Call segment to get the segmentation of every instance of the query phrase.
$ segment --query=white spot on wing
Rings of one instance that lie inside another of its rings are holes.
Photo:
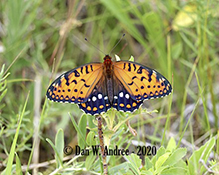
[[[156,76],[156,73],[153,69],[153,72]]]
[[[97,99],[94,95],[92,98],[92,102],[93,100],[95,102]]]
[[[128,100],[130,96],[128,95],[130,94],[126,94],[125,96]]]
[[[118,99],[118,97],[116,96],[114,96],[114,99]]]
[[[123,97],[124,96],[123,92],[120,92],[119,95],[121,97]]]
[[[102,97],[102,94],[98,94],[98,98],[101,99],[102,99],[103,95]]]

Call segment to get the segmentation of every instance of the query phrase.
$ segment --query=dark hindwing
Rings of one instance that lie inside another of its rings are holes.
[[[83,110],[86,113],[92,115],[97,115],[102,113],[105,112],[111,108],[111,107],[108,96],[107,97],[107,93],[106,86],[105,77],[103,76],[99,81],[94,88],[92,92],[88,98],[88,100],[84,103],[82,103],[78,104],[79,108]]]
[[[121,82],[115,77],[114,80],[114,95],[112,107],[118,110],[118,111],[129,112],[133,112],[139,108],[142,105],[143,101],[138,101],[134,99],[132,99],[130,94],[129,93],[125,88]]]
[[[137,101],[131,98],[131,96],[119,80],[115,77],[113,79],[113,100],[111,105],[108,94],[106,84],[107,86],[107,82],[104,76],[97,84],[88,98],[87,102],[79,104],[78,105],[85,113],[93,115],[97,115],[107,111],[112,107],[119,111],[128,112],[132,112],[138,109],[143,102],[144,101]]]

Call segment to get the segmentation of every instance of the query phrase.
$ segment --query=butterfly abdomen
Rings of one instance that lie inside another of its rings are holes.
[[[107,89],[107,93],[109,100],[110,104],[114,103],[113,102],[113,95],[114,97],[113,90],[113,79],[111,78],[107,78],[106,85]]]

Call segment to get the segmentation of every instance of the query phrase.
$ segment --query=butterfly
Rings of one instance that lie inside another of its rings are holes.
[[[135,62],[127,61],[113,61],[109,55],[105,55],[103,63],[94,62],[83,65],[67,72],[58,77],[49,87],[46,94],[47,98],[55,102],[73,103],[78,104],[79,108],[89,115],[97,115],[105,112],[112,108],[114,108],[119,111],[128,112],[132,112],[138,109],[142,104],[144,100],[163,97],[168,95],[171,93],[172,89],[171,85],[166,78],[156,71]]]

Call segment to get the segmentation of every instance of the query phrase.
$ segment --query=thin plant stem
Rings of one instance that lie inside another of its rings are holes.
[[[108,171],[106,159],[106,154],[104,152],[104,143],[103,139],[102,124],[102,118],[100,114],[97,118],[98,122],[98,133],[100,144],[101,152],[103,163],[103,165],[104,175],[108,175]]]

